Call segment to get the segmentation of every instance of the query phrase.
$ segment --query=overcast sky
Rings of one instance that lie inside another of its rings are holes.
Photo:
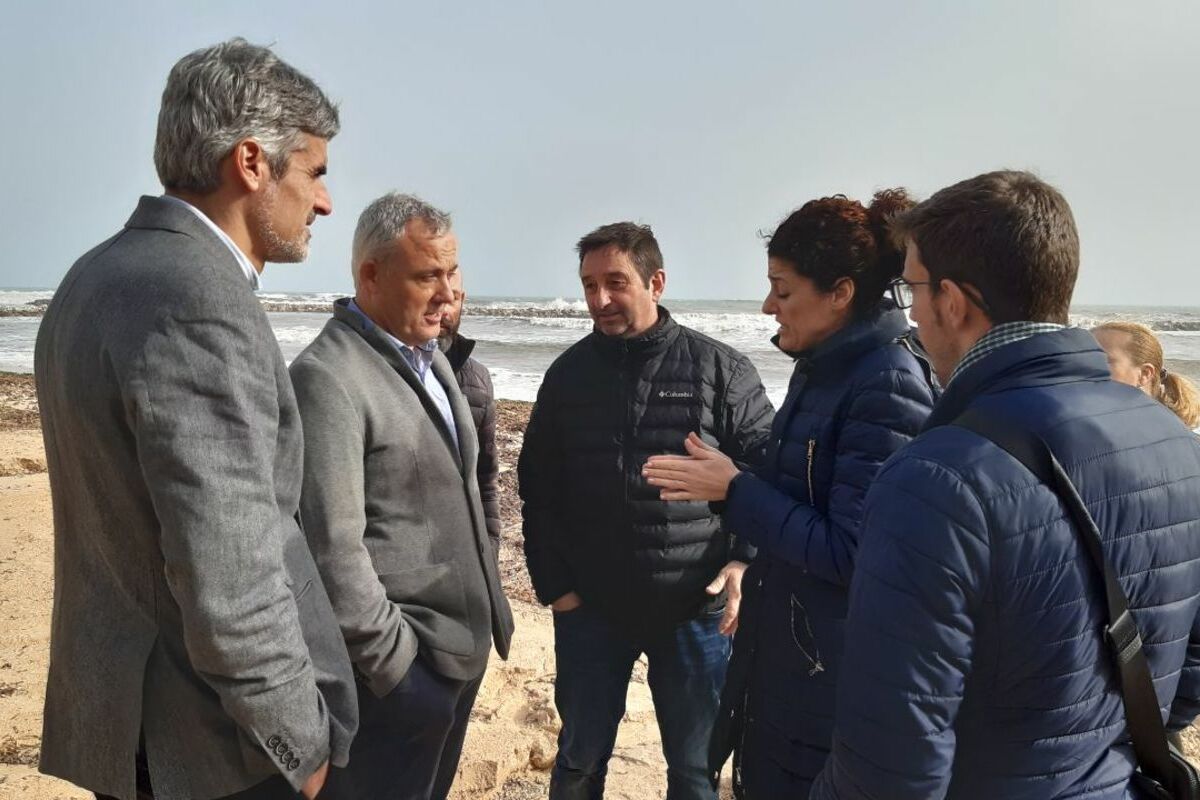
[[[441,3],[128,2],[7,4],[0,39],[1,152],[6,163],[0,202],[0,287],[54,287],[76,257],[120,228],[141,195],[161,192],[151,161],[155,121],[165,74],[181,54],[236,34],[264,44],[316,79],[340,104],[343,128],[329,149],[334,216],[316,221],[309,262],[266,267],[265,291],[347,290],[350,241],[357,215],[368,201],[390,189],[414,192],[454,213],[469,294],[579,296],[573,243],[598,224],[628,218],[652,224],[665,251],[669,298],[760,298],[765,288],[765,256],[757,235],[807,199],[839,192],[865,199],[877,188],[904,184],[921,197],[956,180],[999,167],[1031,168],[1063,190],[1074,209],[1084,245],[1076,303],[1200,305],[1195,245],[1200,177],[1200,3],[1054,2],[828,3],[565,2]]]

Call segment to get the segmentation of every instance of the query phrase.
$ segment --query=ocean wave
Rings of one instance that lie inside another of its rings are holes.
[[[259,300],[260,304],[265,311],[273,313],[332,313],[332,300],[327,301],[316,299],[279,299],[267,298],[260,295]]]
[[[293,327],[275,326],[274,331],[277,341],[281,344],[300,344],[306,346],[313,341],[321,331],[323,326],[299,326]]]
[[[507,319],[519,322],[523,322],[538,328],[556,328],[574,330],[591,330],[593,322],[589,314],[582,317],[512,317]]]
[[[694,313],[685,312],[674,315],[675,320],[681,324],[709,335],[736,333],[749,333],[773,335],[778,326],[773,318],[762,314],[728,313]]]
[[[53,290],[0,290],[0,307],[17,307],[29,305],[46,305],[53,295]]]
[[[464,314],[482,316],[520,318],[590,318],[585,300],[567,300],[560,297],[547,301],[490,301],[483,303],[467,303],[464,307]]]
[[[537,393],[544,378],[544,373],[513,370],[488,364],[494,388],[495,397],[499,399],[528,401],[532,402],[537,399]]]
[[[330,304],[335,300],[348,295],[344,292],[300,293],[268,292],[258,292],[257,295],[260,301],[293,303],[314,304],[319,303]]]
[[[1200,332],[1200,313],[1184,310],[1164,310],[1160,311],[1127,309],[1101,312],[1089,310],[1089,311],[1070,315],[1069,320],[1072,325],[1089,329],[1106,322],[1120,320],[1140,323],[1157,332]]]

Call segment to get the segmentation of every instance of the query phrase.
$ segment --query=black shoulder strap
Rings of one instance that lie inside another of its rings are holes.
[[[1173,772],[1166,733],[1139,631],[1129,610],[1126,596],[1104,554],[1099,530],[1067,474],[1046,443],[1034,433],[972,407],[952,423],[988,439],[1006,451],[1057,494],[1069,512],[1082,543],[1097,571],[1103,578],[1108,614],[1105,636],[1119,672],[1127,724],[1138,764],[1144,773],[1169,786]]]

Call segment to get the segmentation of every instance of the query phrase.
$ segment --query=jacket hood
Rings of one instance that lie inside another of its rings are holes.
[[[955,377],[941,395],[925,425],[925,430],[952,422],[979,397],[1016,388],[1024,388],[1082,381],[1104,381],[1111,378],[1104,353],[1090,332],[1080,328],[1066,328],[1062,330],[1037,335],[1001,347],[990,353]]]

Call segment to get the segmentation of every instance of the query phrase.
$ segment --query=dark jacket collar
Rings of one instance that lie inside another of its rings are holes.
[[[439,347],[447,358],[453,371],[458,373],[471,355],[476,345],[476,341],[465,337],[456,332],[447,344],[444,340],[439,339]]]
[[[600,352],[611,357],[628,356],[648,356],[664,349],[676,338],[679,332],[679,327],[666,308],[660,305],[658,309],[658,322],[640,336],[628,338],[617,336],[608,336],[594,329],[590,336],[596,349]]]
[[[1068,328],[1059,331],[1041,334],[998,348],[956,376],[938,400],[925,426],[925,430],[952,422],[979,397],[1008,390],[1083,381],[1100,381],[1108,379],[1110,375],[1105,356],[1091,333],[1080,328]]]
[[[804,351],[783,351],[797,361],[797,370],[811,371],[828,365],[853,363],[858,357],[881,346],[897,340],[911,331],[907,318],[891,300],[885,299],[868,313],[849,323],[812,349]],[[770,340],[778,347],[779,336],[777,335]]]

